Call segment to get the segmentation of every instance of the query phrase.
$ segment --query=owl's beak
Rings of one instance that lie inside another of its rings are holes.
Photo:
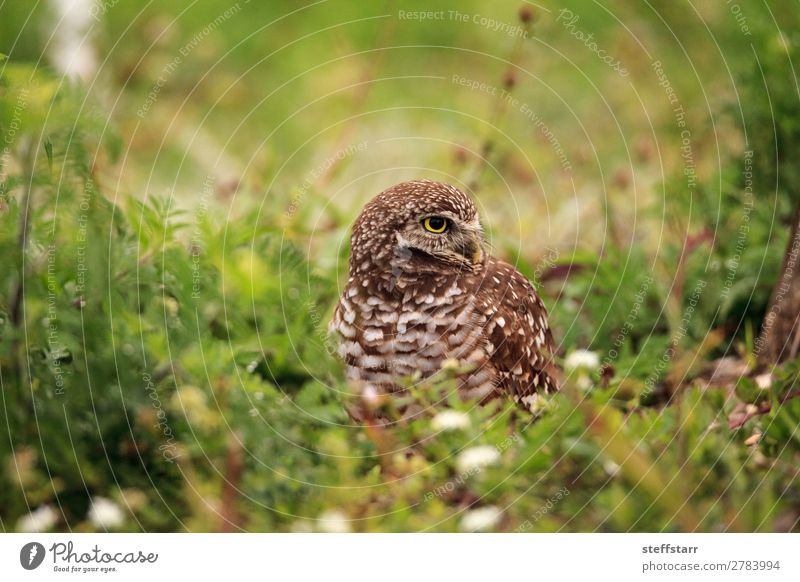
[[[462,248],[462,255],[470,260],[471,264],[479,264],[483,262],[484,255],[482,243],[482,239],[479,233],[475,232],[470,234],[469,237],[465,242]]]
[[[475,250],[472,256],[472,262],[475,264],[479,264],[483,262],[484,253],[483,252],[481,241],[477,238],[475,245]]]

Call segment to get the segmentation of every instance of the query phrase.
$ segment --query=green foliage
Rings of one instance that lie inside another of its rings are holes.
[[[540,280],[562,356],[580,347],[595,350],[604,368],[572,370],[563,392],[543,399],[536,419],[503,402],[483,406],[457,398],[451,370],[413,387],[405,402],[356,393],[345,381],[326,329],[346,263],[348,224],[362,200],[336,201],[329,183],[307,177],[330,155],[304,147],[323,119],[335,120],[362,97],[336,94],[294,118],[298,102],[286,97],[253,107],[225,154],[253,161],[252,175],[233,186],[209,178],[202,155],[184,165],[184,144],[164,140],[157,160],[148,159],[165,111],[179,110],[191,90],[193,103],[172,120],[181,136],[201,118],[205,132],[225,137],[248,94],[262,90],[264,68],[293,95],[329,94],[329,82],[373,62],[329,62],[318,75],[295,77],[313,54],[329,54],[331,39],[354,51],[370,49],[379,30],[370,22],[292,45],[288,27],[271,27],[270,36],[253,30],[288,6],[253,5],[251,16],[236,13],[192,52],[193,63],[212,70],[222,47],[232,47],[228,67],[207,79],[189,65],[175,70],[142,124],[127,113],[110,130],[104,109],[79,86],[17,62],[4,63],[0,80],[0,140],[8,146],[0,172],[0,385],[0,462],[0,524],[11,532],[37,507],[58,508],[53,530],[102,530],[87,516],[91,498],[110,497],[125,511],[118,530],[383,531],[448,531],[467,529],[471,509],[497,507],[499,517],[486,527],[498,531],[768,531],[797,528],[800,401],[797,395],[798,361],[774,371],[768,388],[745,376],[728,386],[713,385],[699,370],[717,355],[749,356],[748,332],[760,323],[787,240],[773,218],[785,220],[796,202],[797,168],[781,159],[800,144],[792,85],[772,82],[785,73],[795,40],[763,34],[756,38],[763,59],[755,72],[740,71],[746,110],[727,114],[738,132],[746,128],[754,182],[779,184],[772,200],[761,186],[750,206],[742,153],[735,152],[689,192],[681,166],[670,160],[663,201],[655,197],[643,212],[645,226],[625,224],[626,206],[618,192],[608,193],[603,239],[588,237],[540,270],[541,257],[518,244],[519,269]],[[123,2],[110,11],[96,37],[114,63],[124,112],[141,108],[164,66],[229,3],[211,2],[205,11],[188,11],[163,38],[156,32],[176,8],[141,7]],[[487,194],[513,176],[530,205],[539,204],[538,184],[502,143],[481,195],[500,249],[515,249],[506,195]],[[426,128],[452,105],[453,90],[428,81],[414,88],[430,106],[412,119],[411,130]],[[488,77],[498,66],[442,53],[437,74],[474,69]],[[464,178],[474,171],[448,151],[431,153],[431,166]],[[422,25],[416,35],[400,27],[416,44],[458,40],[462,33]],[[377,85],[364,101],[391,109],[403,92]],[[610,43],[616,28],[606,12],[590,6],[582,16],[601,20],[599,39]],[[143,38],[159,39],[145,56],[136,44],[114,42],[129,25]],[[380,75],[400,75],[416,53],[396,51]],[[190,198],[150,193],[148,175],[164,178]],[[346,412],[355,407],[397,422],[355,424]],[[343,17],[335,6],[310,7],[322,27]],[[511,113],[497,125],[519,139],[530,133]],[[485,129],[447,119],[447,130],[471,137]],[[396,406],[411,402],[427,410],[416,419],[403,419]],[[609,144],[604,164],[617,164],[628,144]],[[495,46],[497,38],[467,28],[476,46]],[[274,46],[286,44],[278,59],[249,68]],[[554,84],[566,83],[579,106],[588,97],[554,71]],[[597,116],[587,131],[606,138],[609,121]],[[460,95],[465,108],[480,109],[487,95]],[[134,170],[128,180],[116,180],[122,152]],[[544,166],[558,187],[564,176],[545,154]],[[323,132],[326,148],[346,130]],[[679,19],[671,3],[660,3],[667,19]],[[245,194],[251,204],[233,209],[233,197]],[[324,180],[348,174],[346,160]],[[575,171],[580,187],[592,183],[592,175]],[[689,95],[691,82],[681,78],[675,85]],[[603,65],[584,55],[587,71]],[[557,106],[542,99],[541,115]],[[200,197],[196,176],[207,176]],[[384,135],[380,124],[363,133]],[[522,97],[538,105],[539,93]],[[769,97],[759,82],[769,78]]]

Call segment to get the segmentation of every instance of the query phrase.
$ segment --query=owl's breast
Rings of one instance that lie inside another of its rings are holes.
[[[495,376],[494,368],[489,364],[490,346],[485,337],[486,318],[476,307],[476,298],[460,288],[457,279],[439,288],[425,289],[402,289],[388,297],[364,294],[357,290],[344,292],[332,324],[342,337],[338,352],[347,362],[348,378],[377,385],[387,391],[397,391],[396,379],[420,373],[423,378],[429,377],[441,369],[445,360],[454,360],[473,369],[462,378],[462,386],[471,396],[482,397],[492,389]]]

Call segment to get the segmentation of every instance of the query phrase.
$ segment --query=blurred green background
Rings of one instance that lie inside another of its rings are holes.
[[[0,379],[2,383],[0,517],[3,530],[225,531],[797,531],[800,515],[798,362],[788,362],[759,385],[754,379],[754,343],[780,267],[800,186],[794,155],[800,142],[796,62],[800,40],[795,2],[506,2],[288,2],[54,0],[0,5],[0,121],[3,149],[0,192]],[[346,271],[349,228],[366,200],[397,181],[421,177],[450,182],[474,195],[495,253],[510,261],[539,285],[570,380],[531,423],[506,405],[481,408],[451,396],[452,380],[443,376],[410,396],[428,403],[442,390],[454,412],[380,429],[352,425],[343,409],[351,396],[326,335],[326,325]]]

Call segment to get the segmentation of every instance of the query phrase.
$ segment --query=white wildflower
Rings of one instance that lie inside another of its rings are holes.
[[[564,362],[564,365],[567,370],[581,369],[592,370],[596,370],[599,368],[600,362],[598,354],[587,350],[579,349],[570,353],[566,358]]]
[[[87,517],[90,522],[96,529],[105,530],[118,528],[123,524],[125,517],[124,513],[120,507],[110,499],[103,497],[95,497],[91,499],[89,511]]]
[[[456,463],[459,470],[463,473],[470,473],[488,466],[496,464],[500,461],[500,454],[496,448],[488,445],[483,445],[470,448],[463,450],[459,455]]]
[[[593,384],[590,378],[585,374],[580,374],[576,381],[576,385],[580,390],[587,391],[591,389]]]
[[[330,533],[349,533],[351,530],[350,521],[346,514],[338,510],[330,510],[322,513],[318,519],[318,529],[323,532]]]
[[[545,397],[537,393],[532,394],[528,395],[521,398],[521,403],[526,406],[529,411],[535,416],[539,416],[550,408],[550,401]]]
[[[57,70],[66,76],[79,77],[87,81],[93,79],[97,66],[95,54],[90,42],[88,33],[91,28],[94,1],[90,0],[53,0],[55,19],[51,56]]]
[[[362,397],[366,403],[370,406],[378,406],[380,403],[380,394],[376,388],[372,384],[368,384],[363,387],[362,393]]]
[[[608,460],[603,463],[603,468],[606,473],[611,477],[615,477],[619,472],[621,468],[618,464],[610,460]]]
[[[470,426],[470,419],[468,415],[464,413],[452,410],[447,410],[437,413],[432,420],[432,427],[438,431],[442,431],[466,429]]]
[[[502,516],[501,510],[494,506],[486,506],[465,512],[461,520],[460,525],[461,530],[467,532],[483,531],[492,529],[499,523]]]
[[[45,532],[51,529],[55,524],[58,518],[58,514],[51,505],[43,505],[18,520],[16,529],[20,532]]]
[[[755,381],[758,387],[763,390],[766,390],[771,388],[773,380],[771,373],[765,373],[759,375],[755,377]]]

